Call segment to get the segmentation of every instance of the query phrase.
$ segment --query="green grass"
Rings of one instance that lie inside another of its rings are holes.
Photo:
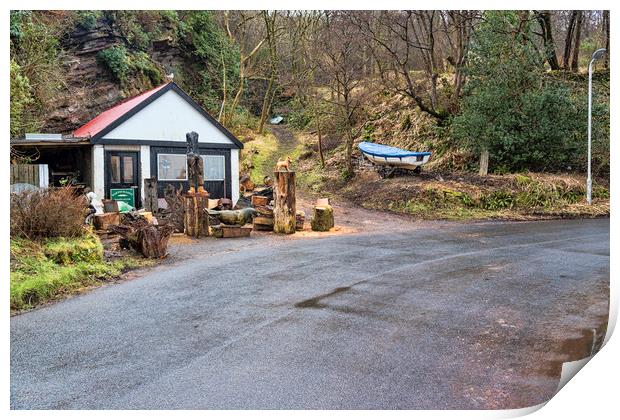
[[[473,195],[442,186],[431,186],[420,189],[415,198],[403,199],[381,199],[377,201],[371,200],[361,204],[367,208],[409,214],[421,219],[465,220],[474,219],[520,219],[535,216],[595,217],[609,214],[608,208],[605,204],[605,199],[610,194],[606,188],[598,186],[595,196],[600,201],[594,206],[585,206],[585,190],[582,185],[572,182],[547,181],[545,182],[518,175],[515,180],[516,189],[512,190],[501,188],[486,191]]]
[[[255,139],[248,143],[246,146],[248,158],[252,160],[253,167],[250,172],[250,176],[253,182],[258,185],[263,183],[264,177],[267,175],[271,175],[276,162],[278,158],[278,145],[277,140],[273,134],[266,131],[264,135],[256,135]],[[252,153],[253,150],[257,151],[258,153]]]
[[[10,285],[10,302],[12,310],[24,310],[64,295],[74,293],[86,287],[93,286],[101,283],[101,279],[118,276],[125,269],[138,267],[145,264],[142,260],[135,258],[126,258],[111,262],[105,262],[103,258],[103,248],[98,238],[92,235],[78,238],[59,238],[37,242],[19,238],[12,238],[10,244],[11,262]]]

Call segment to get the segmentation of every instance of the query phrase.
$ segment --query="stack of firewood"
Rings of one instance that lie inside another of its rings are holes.
[[[272,231],[274,222],[273,221],[273,207],[269,203],[269,198],[265,196],[252,196],[251,201],[252,207],[256,210],[258,214],[254,216],[253,223],[254,230],[261,231]]]
[[[296,230],[299,231],[303,230],[304,228],[305,216],[305,212],[300,210],[299,210],[297,211],[296,212]]]

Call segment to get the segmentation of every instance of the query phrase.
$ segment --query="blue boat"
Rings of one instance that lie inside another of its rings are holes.
[[[414,170],[427,163],[431,156],[431,152],[415,152],[389,146],[368,142],[360,142],[358,147],[365,157],[377,165],[388,166],[395,168],[409,169]]]

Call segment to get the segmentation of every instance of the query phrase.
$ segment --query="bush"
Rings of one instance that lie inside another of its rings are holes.
[[[76,27],[86,30],[91,30],[96,26],[98,19],[100,19],[102,15],[102,12],[97,10],[79,10],[76,15]]]
[[[529,40],[532,36],[532,29],[529,25],[523,25],[515,11],[485,12],[485,19],[476,32],[468,58],[468,80],[461,114],[454,118],[453,135],[473,151],[478,152],[485,149],[489,151],[491,169],[495,168],[495,173],[525,169],[540,170],[552,170],[565,169],[583,154],[584,143],[578,135],[584,132],[578,107],[565,83],[548,78],[544,71],[544,58]]]
[[[125,78],[129,70],[129,61],[126,48],[123,46],[114,46],[103,50],[98,53],[97,56],[107,67],[118,81],[122,82]]]
[[[10,221],[11,237],[26,237],[30,239],[48,237],[77,237],[84,233],[84,220],[88,210],[86,204],[85,199],[80,196],[76,196],[74,188],[69,187],[53,188],[32,191],[27,191],[17,194],[11,194],[10,201]]]

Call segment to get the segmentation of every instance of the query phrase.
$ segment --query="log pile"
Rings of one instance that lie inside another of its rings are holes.
[[[305,216],[305,212],[300,210],[296,212],[296,230],[299,231],[303,230],[304,228]]]
[[[274,223],[273,214],[273,207],[266,205],[264,206],[256,206],[255,209],[257,212],[253,220],[253,225],[255,230],[260,231],[272,231]]]

